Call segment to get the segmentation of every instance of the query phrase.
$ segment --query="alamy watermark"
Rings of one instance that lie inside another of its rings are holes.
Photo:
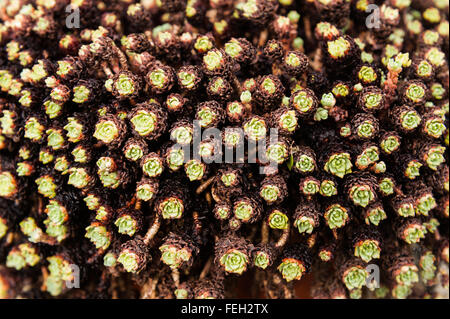
[[[70,280],[66,280],[65,282],[66,288],[71,289],[76,288],[80,288],[80,269],[78,265],[74,264],[70,264],[69,267],[71,269],[71,273]]]
[[[68,5],[65,9],[65,13],[69,13],[65,20],[66,26],[69,29],[79,29],[80,27],[80,11],[78,7],[73,7],[72,5]]]
[[[368,274],[368,276],[366,279],[365,286],[370,289],[380,288],[380,270],[378,265],[374,264],[370,264],[365,267]]]
[[[380,14],[380,8],[378,5],[374,4],[369,4],[366,9],[366,13],[370,13],[365,20],[366,26],[369,29],[378,29],[381,27]]]

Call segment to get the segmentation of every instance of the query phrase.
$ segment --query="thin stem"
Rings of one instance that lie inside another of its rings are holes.
[[[313,248],[316,242],[317,233],[315,233],[310,235],[307,241],[308,245],[309,248]]]
[[[322,50],[319,48],[317,48],[314,54],[314,57],[311,63],[311,65],[315,70],[319,70],[323,69],[322,60]]]
[[[265,30],[261,32],[258,40],[258,46],[262,47],[266,43],[268,35],[268,31],[266,30]]]
[[[263,222],[263,224],[261,228],[261,243],[264,244],[268,243],[269,239],[269,227],[267,223],[265,222]]]
[[[199,280],[201,280],[205,278],[209,272],[209,271],[211,267],[213,258],[211,257],[210,257],[205,264],[203,268],[201,274],[200,272]]]
[[[287,285],[283,285],[284,295],[285,295],[285,299],[292,299],[293,297],[292,290],[291,292],[292,288],[291,290],[292,287],[288,287]]]
[[[112,280],[111,284],[112,298],[113,299],[117,299],[119,298],[117,290],[117,284],[116,280]]]
[[[38,212],[39,214],[43,214],[44,212],[44,203],[41,197],[39,197],[38,200]]]
[[[282,234],[275,245],[276,248],[280,248],[284,246],[286,244],[289,237],[290,229],[290,224],[287,225],[289,226],[285,229],[284,229]]]
[[[209,192],[205,194],[205,197],[209,207],[213,206],[212,205],[212,197],[210,193]]]
[[[46,267],[42,266],[41,268],[42,276],[42,283],[41,290],[44,291],[46,290],[46,284],[47,278],[49,275]]]
[[[133,206],[136,202],[136,196],[134,195],[127,204],[126,206],[129,207]]]
[[[242,92],[241,85],[239,81],[235,75],[233,74],[232,78],[233,86],[235,90],[236,91],[238,96],[240,96]]]
[[[196,194],[200,194],[207,189],[210,184],[214,181],[215,177],[215,176],[209,178],[205,181],[197,188],[196,193]]]
[[[101,65],[102,67],[102,69],[106,76],[110,79],[114,76],[113,72],[111,70],[106,61],[102,61]]]
[[[202,225],[199,219],[199,215],[197,211],[195,211],[193,212],[194,228],[194,233],[195,237],[200,237],[201,232],[202,228]]]
[[[156,214],[153,224],[147,232],[144,238],[144,242],[147,246],[149,243],[154,237],[157,233],[160,227],[160,218],[158,214]]]
[[[173,268],[172,271],[172,278],[174,282],[176,288],[178,289],[180,282],[180,274],[178,268]]]
[[[124,53],[114,44],[112,47],[118,58],[120,65],[123,70],[128,70],[128,62],[126,57]]]
[[[312,35],[311,23],[309,17],[304,17],[303,22],[304,20],[304,25],[305,35],[308,42],[311,43],[315,42]]]
[[[396,194],[396,195],[403,196],[404,194],[402,190],[400,188],[396,187],[395,186],[394,191]]]
[[[400,72],[389,69],[388,73],[387,78],[384,84],[384,89],[386,92],[387,101],[387,105],[390,106],[391,103],[395,97],[395,93],[397,88],[398,78]]]
[[[156,297],[156,293],[155,292],[156,286],[159,280],[159,272],[154,278],[150,277],[144,284],[141,289],[140,299],[153,299]]]
[[[272,72],[274,75],[278,75],[279,76],[283,73],[278,64],[278,62],[277,64],[276,62],[272,64]]]
[[[332,229],[332,233],[335,240],[339,239],[338,238],[337,230],[336,229]]]
[[[138,199],[139,200],[136,200],[135,204],[135,208],[136,210],[140,210],[141,209],[142,201]]]
[[[94,262],[95,258],[96,260],[97,258],[105,253],[105,250],[102,248],[101,248],[97,250],[87,261],[88,264]]]
[[[436,229],[434,233],[434,238],[435,236],[436,241],[440,241],[441,240],[441,236],[438,229]]]

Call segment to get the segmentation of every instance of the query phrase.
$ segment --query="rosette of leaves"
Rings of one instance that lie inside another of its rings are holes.
[[[265,154],[259,156],[263,157],[259,161],[263,162],[269,161],[269,165],[280,165],[284,163],[288,159],[290,152],[290,147],[292,143],[290,139],[280,136],[275,140],[273,140],[269,137],[267,137],[266,142],[266,147]]]
[[[314,92],[310,89],[304,88],[306,89],[301,89],[295,90],[292,94],[290,98],[289,104],[291,108],[295,110],[300,118],[308,118],[318,109],[319,102]]]
[[[401,93],[404,103],[413,106],[418,106],[423,104],[427,100],[428,90],[426,86],[422,81],[418,80],[414,80],[406,82],[401,88]]]
[[[141,211],[127,207],[125,207],[118,210],[116,219],[115,219],[114,223],[117,228],[118,233],[126,235],[132,237],[142,229],[143,225],[143,215]]]
[[[355,157],[355,166],[360,170],[364,170],[368,168],[370,166],[378,162],[380,158],[380,151],[377,145],[373,142],[366,142],[356,147]]]
[[[402,154],[398,157],[397,164],[395,167],[396,173],[401,176],[406,180],[414,180],[423,174],[421,172],[423,165],[419,159],[413,155],[405,153],[407,154]]]
[[[297,172],[303,175],[307,175],[313,172],[317,169],[316,156],[314,150],[309,147],[305,146],[300,146],[293,149],[292,168]]]
[[[100,142],[106,145],[111,148],[117,148],[121,144],[125,137],[127,130],[125,122],[121,119],[115,115],[111,114],[107,114],[99,118],[99,119],[95,125],[95,129],[92,135],[94,137]]]
[[[345,187],[346,193],[350,201],[356,206],[365,207],[377,200],[377,195],[376,188],[377,182],[375,177],[369,173],[356,173],[351,175],[346,179],[344,187]]]
[[[221,220],[225,220],[229,219],[232,214],[232,208],[229,202],[220,202],[220,203],[216,203],[213,210],[214,216],[216,219]]]
[[[380,150],[384,153],[389,155],[394,153],[400,150],[401,140],[401,136],[395,131],[385,131],[381,133],[380,132],[379,140],[379,144]]]
[[[415,243],[419,243],[426,236],[427,230],[425,226],[422,221],[418,219],[413,217],[407,218],[401,218],[399,217],[394,224],[393,227],[398,238],[410,245]]]
[[[171,232],[163,240],[159,248],[161,255],[161,261],[173,269],[183,268],[190,267],[199,251],[199,249],[195,243],[190,237],[185,234],[181,235],[176,234]]]
[[[353,38],[347,35],[339,36],[334,39],[322,42],[321,46],[325,62],[328,67],[338,71],[343,71],[348,68],[358,63],[361,60],[357,57],[360,55],[360,50]]]
[[[171,125],[170,132],[170,139],[180,145],[189,145],[192,143],[193,139],[193,125],[189,120],[185,119],[181,119]]]
[[[167,113],[162,107],[155,103],[151,102],[152,103],[141,103],[137,105],[128,114],[128,118],[132,128],[131,132],[135,135],[143,138],[149,140],[154,140],[158,138],[166,131],[167,127]]]
[[[226,108],[227,120],[233,123],[241,123],[248,113],[248,105],[247,107],[244,103],[237,101],[230,101],[232,102],[228,102]]]
[[[403,217],[414,217],[415,215],[415,202],[413,197],[412,196],[404,195],[397,195],[391,199],[391,205],[393,210],[398,216]]]
[[[371,260],[380,258],[381,248],[381,236],[379,232],[375,229],[365,227],[361,229],[361,230],[354,234],[352,241],[354,253],[354,256],[361,258],[365,262],[369,263]]]
[[[136,188],[136,195],[137,199],[144,201],[151,201],[155,199],[156,198],[159,191],[159,181],[156,179],[154,179],[143,178],[137,183]]]
[[[227,79],[223,77],[217,76],[210,79],[206,87],[206,91],[209,99],[218,101],[223,102],[228,101],[231,97],[233,93],[233,89],[231,85]]]
[[[384,208],[384,206],[382,202],[377,201],[373,203],[364,208],[364,219],[366,224],[369,225],[373,225],[378,226],[383,220],[387,219],[387,214]]]
[[[279,253],[279,251],[275,248],[273,244],[269,243],[265,244],[261,243],[254,247],[252,254],[253,265],[264,270],[273,265]]]
[[[202,180],[208,173],[208,168],[207,164],[204,163],[199,160],[193,159],[187,162],[184,166],[185,170],[185,172],[190,181]]]
[[[34,245],[30,243],[24,243],[19,245],[12,248],[9,252],[7,256],[5,265],[10,268],[13,268],[17,270],[20,270],[26,267],[33,267],[37,265],[41,260],[41,256],[38,249]]]
[[[155,207],[157,213],[164,219],[181,219],[188,210],[190,206],[188,194],[186,189],[178,182],[173,181],[162,186],[154,207]]]
[[[353,165],[351,160],[351,156],[350,152],[346,150],[342,144],[333,143],[327,146],[323,151],[321,157],[321,167],[328,173],[338,177],[342,178],[346,175],[352,172]]]
[[[250,265],[251,259],[252,244],[243,238],[232,236],[226,236],[219,239],[215,245],[215,262],[218,267],[227,273],[232,274],[236,274],[240,275],[247,270]]]
[[[97,250],[106,250],[110,246],[113,239],[113,233],[109,226],[103,222],[93,221],[85,230],[85,237],[88,238]]]
[[[228,76],[232,65],[231,61],[231,57],[227,54],[226,54],[224,50],[213,48],[206,53],[202,58],[202,69],[203,73],[209,76],[219,75]]]
[[[293,224],[300,234],[305,234],[310,235],[313,231],[319,227],[320,223],[320,212],[317,207],[316,203],[313,201],[307,201],[301,203],[297,205],[293,218],[294,222]]]
[[[406,286],[411,286],[419,281],[419,270],[415,262],[414,258],[407,249],[402,248],[392,251],[386,254],[383,258],[383,267],[386,271],[387,275],[395,282],[398,284]]]
[[[195,91],[199,86],[202,79],[202,75],[201,71],[197,66],[193,65],[188,65],[180,67],[176,73],[178,84],[181,88],[183,90],[188,92],[191,91]]]
[[[368,113],[359,113],[354,115],[351,121],[352,133],[355,138],[362,140],[370,140],[374,139],[377,135],[379,131],[379,120],[374,116]]]
[[[221,168],[217,171],[217,174],[212,185],[211,192],[212,196],[216,202],[226,202],[233,198],[242,194],[245,186],[243,172],[241,168],[233,166]]]
[[[375,112],[385,108],[385,97],[381,89],[374,86],[364,87],[358,98],[358,107],[362,109],[363,111],[368,112]],[[376,72],[372,71],[374,73],[366,72],[363,76],[363,80],[372,80],[377,78]]]
[[[338,264],[338,271],[341,281],[345,284],[346,288],[350,291],[354,289],[361,289],[366,283],[367,277],[368,279],[369,274],[365,267],[365,263],[360,259],[356,257],[347,258],[342,264]]]
[[[320,181],[314,177],[312,176],[306,176],[308,177],[301,178],[299,183],[299,187],[300,193],[308,199],[310,199],[320,191]]]
[[[323,173],[319,175],[320,179],[320,183],[319,194],[322,196],[326,197],[330,197],[338,195],[338,189],[339,185],[336,179],[330,174],[325,174]]]
[[[224,110],[217,101],[207,101],[198,104],[196,108],[195,118],[199,123],[200,127],[204,129],[211,127],[216,127],[223,123],[225,116],[225,112]]]
[[[56,238],[58,242],[60,242],[69,236],[71,223],[74,223],[70,219],[77,215],[77,210],[75,206],[66,198],[69,198],[75,202],[76,198],[74,195],[71,199],[68,195],[64,196],[58,195],[55,199],[51,199],[45,207],[44,213],[46,213],[47,217],[44,221],[44,223],[46,226],[46,233],[50,236]]]
[[[404,105],[398,105],[391,109],[390,114],[390,118],[393,123],[397,129],[404,133],[412,132],[417,129],[421,125],[422,121],[422,117],[412,106]]]
[[[414,206],[415,211],[416,215],[420,215],[427,216],[429,215],[431,211],[437,207],[437,202],[432,191],[432,187],[428,187],[422,183],[417,183],[413,188],[411,193],[415,201]]]
[[[139,161],[140,159],[148,153],[148,147],[146,143],[142,139],[136,138],[129,138],[125,143],[123,147],[123,153],[126,158],[130,161],[135,162]]]
[[[445,152],[446,148],[440,144],[428,142],[426,142],[419,146],[417,151],[417,156],[421,161],[425,165],[432,170],[437,171],[441,164],[445,164]]]
[[[260,191],[259,193],[262,198],[268,205],[277,204],[281,203],[286,198],[287,194],[287,187],[286,183],[284,179],[281,175],[274,175],[272,176],[268,176],[263,179],[260,184]]]
[[[98,80],[92,78],[87,80],[80,79],[72,88],[73,94],[72,102],[82,105],[88,105],[92,103],[98,99],[102,95],[101,93],[100,84]]]
[[[121,264],[125,271],[132,273],[138,273],[144,269],[151,260],[151,256],[149,252],[149,249],[142,239],[139,237],[135,237],[135,238],[126,242],[120,247],[120,251],[118,255],[117,262]]]
[[[255,91],[253,95],[256,103],[258,103],[264,109],[274,109],[280,103],[284,93],[284,87],[278,77],[274,75],[266,75],[268,76],[263,76],[258,79],[257,82]]]
[[[274,207],[270,209],[269,209],[267,213],[267,218],[266,220],[269,227],[273,229],[284,230],[288,230],[290,225],[289,216],[287,210],[281,207]]]
[[[49,262],[48,268],[49,274],[46,278],[44,284],[44,289],[53,296],[57,296],[63,293],[67,288],[65,282],[69,281],[73,281],[74,277],[73,267],[72,269],[73,261],[69,258],[68,258],[66,253],[62,253],[64,254],[60,254],[47,257],[47,261]]]
[[[321,234],[318,241],[318,249],[317,254],[321,261],[324,262],[329,262],[333,260],[336,256],[337,248],[336,242],[327,234]]]
[[[331,230],[340,228],[348,224],[351,218],[351,214],[349,208],[344,206],[344,205],[334,201],[326,203],[323,207],[322,206],[324,219],[327,225]]]
[[[301,245],[296,245],[294,246],[289,246],[284,249],[277,267],[278,272],[279,272],[285,281],[289,282],[295,280],[300,280],[304,274],[310,271],[311,263],[311,258],[310,253],[307,248]]]
[[[428,285],[431,286],[434,284],[434,280],[436,276],[436,268],[437,270],[436,263],[436,257],[432,250],[425,250],[421,255],[419,260],[419,264],[421,271],[421,277],[423,282]]]
[[[262,206],[257,196],[252,196],[244,195],[236,198],[233,202],[233,211],[234,217],[243,223],[253,223],[259,220],[262,214]]]
[[[307,56],[303,53],[299,51],[291,51],[287,52],[282,61],[282,67],[288,75],[295,76],[295,77],[299,76],[305,72],[309,66],[309,60]]]
[[[428,112],[424,114],[423,115],[421,123],[421,131],[423,135],[436,139],[437,139],[441,138],[446,130],[448,129],[443,117],[439,114],[437,114],[433,112]]]
[[[167,65],[166,65],[159,61],[156,61],[151,64],[145,77],[145,80],[151,91],[157,94],[161,94],[167,92],[171,89],[174,84],[175,76],[173,68]]]
[[[142,169],[143,174],[151,178],[155,178],[160,176],[163,172],[165,167],[163,160],[160,155],[154,152],[151,152],[145,156],[140,160],[140,164]]]
[[[112,94],[119,99],[131,99],[135,98],[139,95],[141,87],[141,81],[136,75],[129,71],[122,71],[118,73],[113,77]]]
[[[181,283],[174,292],[175,298],[178,299],[193,299],[193,290],[195,286],[194,286],[192,282],[188,281],[184,281],[186,282]]]
[[[271,127],[277,128],[279,133],[285,135],[291,135],[297,130],[300,125],[297,115],[294,109],[286,108],[279,108],[272,112],[271,113]]]

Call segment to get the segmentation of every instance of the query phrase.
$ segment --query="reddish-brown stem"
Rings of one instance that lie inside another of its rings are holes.
[[[154,238],[158,231],[160,226],[160,217],[157,213],[156,215],[152,225],[147,232],[144,238],[144,242],[147,246],[148,245],[150,241]]]

